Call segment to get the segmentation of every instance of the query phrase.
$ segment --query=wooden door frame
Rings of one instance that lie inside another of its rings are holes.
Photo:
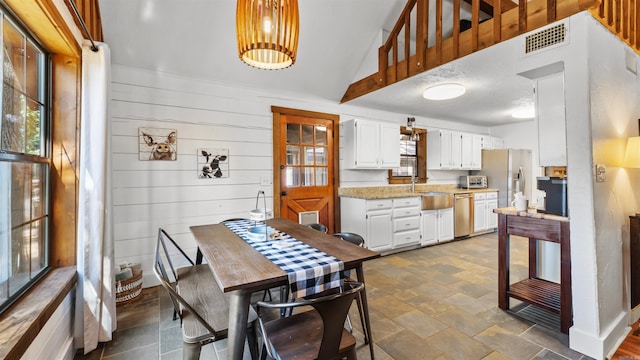
[[[338,191],[340,184],[339,130],[340,126],[340,115],[273,106],[271,106],[273,121],[272,131],[273,135],[273,207],[274,217],[279,217],[281,204],[280,200],[281,186],[281,170],[278,168],[281,154],[280,151],[280,115],[287,115],[329,120],[333,122],[333,171],[334,177],[329,181],[333,181],[334,225],[335,232],[339,232],[341,228],[340,219],[340,205]]]

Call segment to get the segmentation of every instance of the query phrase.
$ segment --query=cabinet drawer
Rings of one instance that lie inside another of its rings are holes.
[[[405,198],[393,199],[393,205],[395,208],[402,207],[420,207],[421,205],[421,201],[420,197],[412,197],[408,198]]]
[[[415,229],[419,229],[420,225],[420,219],[419,215],[414,217],[402,218],[393,220],[394,228],[393,226],[394,232],[398,232]]]
[[[408,207],[406,208],[398,208],[393,210],[393,217],[396,218],[410,217],[419,216],[421,211],[420,207]]]
[[[381,199],[377,200],[367,200],[366,205],[366,210],[391,209],[390,208],[392,207],[393,203],[391,199]]]
[[[496,192],[490,192],[486,193],[486,198],[489,199],[497,199],[498,197],[498,193]]]
[[[394,234],[394,246],[395,248],[407,245],[414,244],[418,244],[420,241],[420,230],[410,230],[412,231],[407,231]]]
[[[475,193],[474,195],[474,199],[477,200],[485,200],[487,197],[487,193]]]

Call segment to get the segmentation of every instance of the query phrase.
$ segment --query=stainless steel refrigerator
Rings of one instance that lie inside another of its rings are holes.
[[[531,204],[532,186],[535,188],[535,177],[532,176],[532,157],[531,150],[515,149],[498,149],[494,150],[482,150],[482,170],[473,171],[473,175],[483,175],[487,176],[488,188],[496,188],[499,190],[498,199],[498,207],[506,207],[510,205],[514,198],[514,192],[522,191]]]

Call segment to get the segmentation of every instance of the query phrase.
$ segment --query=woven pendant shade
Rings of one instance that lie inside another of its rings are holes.
[[[240,59],[249,65],[257,68],[273,70],[286,68],[295,63],[298,42],[299,24],[299,17],[297,0],[237,0],[237,6],[236,21],[238,48]]]

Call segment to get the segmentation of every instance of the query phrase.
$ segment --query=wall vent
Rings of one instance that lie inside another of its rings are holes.
[[[563,43],[565,41],[566,31],[565,25],[566,24],[562,23],[557,25],[538,32],[530,35],[526,37],[525,53],[528,54],[535,51],[546,48],[550,46]]]

